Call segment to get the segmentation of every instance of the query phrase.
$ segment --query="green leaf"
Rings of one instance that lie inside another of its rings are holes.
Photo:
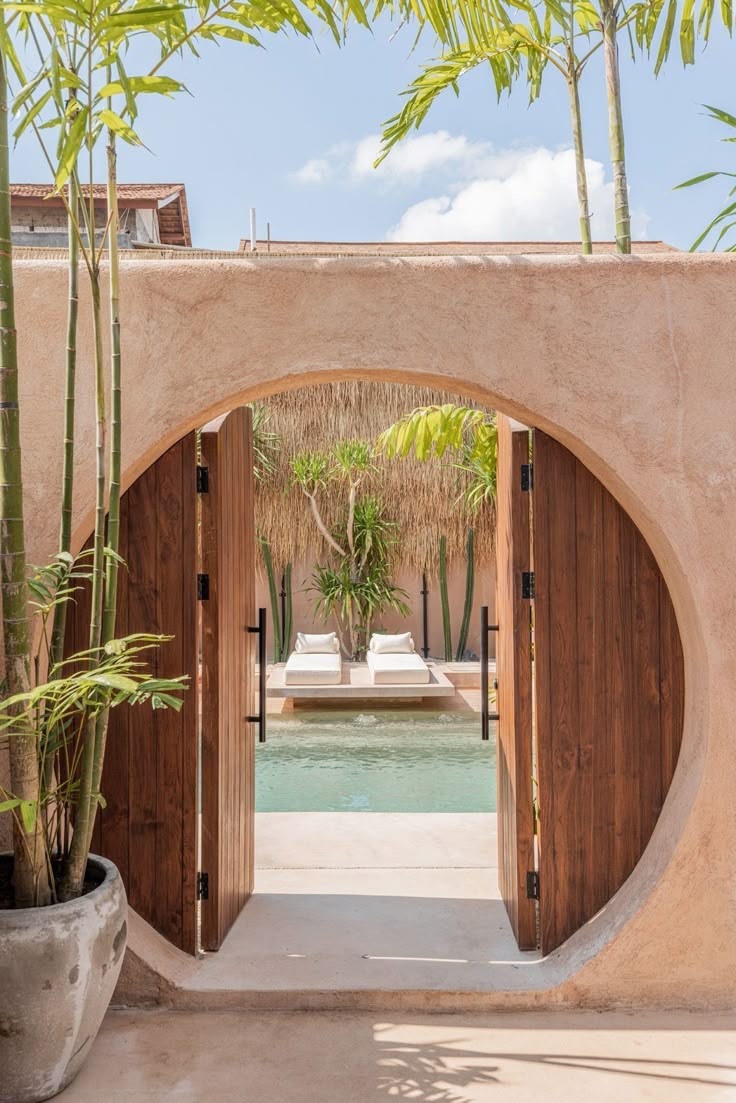
[[[128,143],[135,146],[143,146],[143,144],[133,129],[118,115],[109,109],[105,109],[99,112],[98,118],[100,122]]]
[[[38,806],[37,801],[20,800],[20,813],[24,829],[27,834],[31,834],[35,827],[37,815],[37,810]]]
[[[52,95],[52,90],[48,89],[40,99],[36,101],[23,117],[21,122],[16,128],[13,133],[16,143],[21,136],[37,117],[49,101]]]
[[[134,94],[147,93],[156,93],[166,95],[186,90],[185,86],[172,78],[161,76],[143,76],[139,77],[127,77],[127,83],[129,91]],[[120,94],[125,93],[125,86],[122,79],[107,84],[100,89],[98,94],[100,98],[105,98]]]
[[[55,187],[60,191],[75,167],[84,141],[88,112],[87,107],[82,107],[72,123],[66,136],[60,157],[55,179]]]
[[[21,805],[21,800],[17,798],[13,798],[0,802],[0,813],[13,810]]]
[[[135,692],[138,688],[137,683],[132,679],[121,674],[116,674],[113,672],[105,672],[101,673],[91,673],[88,677],[91,683],[109,688],[118,689],[124,692],[131,693]]]

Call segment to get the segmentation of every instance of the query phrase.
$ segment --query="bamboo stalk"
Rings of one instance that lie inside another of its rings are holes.
[[[10,166],[8,131],[8,88],[4,57],[0,57],[0,590],[2,598],[5,692],[9,695],[26,692],[30,685],[31,635],[28,613],[18,371],[11,233]],[[40,803],[39,749],[36,734],[12,734],[9,741],[11,791],[16,798],[34,803],[36,810],[32,830],[26,830],[21,816],[13,818],[15,903],[18,908],[49,903],[50,890]]]
[[[106,480],[105,462],[106,406],[104,378],[104,355],[102,339],[102,319],[99,258],[93,246],[91,251],[92,267],[90,274],[94,344],[95,390],[96,400],[96,497],[92,576],[92,592],[89,639],[89,647],[93,653],[99,651],[102,641],[102,623],[105,580],[105,556],[104,552],[105,530]],[[99,743],[96,717],[91,717],[85,725],[79,787],[72,840],[60,892],[61,900],[77,898],[82,893],[91,836],[97,805],[95,778],[97,772]],[[90,193],[89,204],[90,242],[95,242],[95,222],[92,161],[90,152]]]
[[[115,134],[108,128],[107,163],[107,181],[110,335],[110,440],[108,510],[106,544],[108,553],[104,563],[104,588],[101,642],[103,646],[115,637],[117,603],[119,536],[120,526],[122,415],[121,403],[122,379],[118,231],[119,221],[117,186],[117,160]],[[95,726],[95,740],[90,812],[88,827],[87,850],[91,847],[92,835],[98,807],[110,711],[106,710],[98,716]]]
[[[581,247],[583,255],[589,255],[593,253],[591,231],[588,190],[584,151],[582,121],[578,79],[574,69],[574,62],[571,58],[571,70],[567,80],[576,168],[576,181],[581,240]]]
[[[69,214],[67,220],[68,254],[69,252],[65,394],[64,439],[62,481],[62,495],[59,542],[59,551],[68,554],[71,550],[74,475],[75,429],[76,363],[76,351],[79,297],[79,251],[78,228],[79,195],[76,171],[69,177],[68,188]],[[50,661],[52,668],[62,660],[66,625],[67,601],[55,605],[53,621],[50,652]]]
[[[602,0],[602,28],[609,125],[609,145],[614,184],[614,194],[617,252],[624,254],[631,254],[631,226],[626,166],[625,161],[624,131],[621,99],[619,58],[618,53],[616,4],[609,0]]]

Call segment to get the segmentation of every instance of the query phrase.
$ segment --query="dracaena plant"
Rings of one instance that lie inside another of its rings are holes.
[[[45,155],[54,190],[65,203],[69,235],[69,280],[63,473],[59,554],[70,556],[72,534],[78,267],[89,280],[93,337],[96,417],[96,502],[93,552],[87,565],[92,596],[86,665],[104,667],[114,660],[108,651],[115,643],[121,477],[121,406],[122,354],[118,244],[117,140],[141,146],[138,130],[139,105],[147,95],[173,95],[184,87],[166,73],[166,63],[186,49],[197,53],[203,41],[229,40],[259,45],[258,33],[289,29],[307,37],[311,33],[302,6],[294,0],[240,2],[121,0],[113,6],[101,0],[6,0],[0,3],[0,589],[2,593],[6,704],[10,752],[11,791],[4,798],[14,816],[14,880],[16,905],[46,904],[56,891],[49,874],[48,841],[39,812],[58,775],[58,756],[40,753],[45,737],[37,690],[55,694],[61,679],[67,601],[53,602],[48,648],[39,663],[50,673],[34,672],[24,526],[19,397],[12,261],[8,113],[13,89],[14,139],[33,133]],[[91,832],[98,807],[109,710],[126,700],[139,700],[137,688],[124,699],[104,694],[99,684],[86,680],[91,703],[85,710],[75,789],[74,828],[64,862],[61,890],[66,899],[82,892]],[[144,71],[129,72],[132,44],[142,38],[157,44],[158,60]],[[303,6],[340,38],[336,14],[327,0],[310,0]],[[104,216],[100,218],[95,193],[96,148],[105,142]],[[104,349],[102,266],[108,265],[109,354]],[[360,0],[349,0],[352,16],[366,22]],[[143,677],[138,665],[127,669],[133,682]],[[115,658],[119,675],[127,651],[127,646]]]
[[[397,526],[388,518],[381,497],[365,489],[378,472],[372,445],[364,441],[348,440],[336,443],[329,453],[316,452],[302,453],[291,458],[292,481],[307,497],[316,527],[326,543],[329,562],[316,567],[307,588],[314,594],[315,612],[327,619],[333,616],[342,648],[349,657],[357,659],[364,648],[375,617],[390,609],[402,616],[408,615],[407,594],[390,579],[393,556],[398,541]],[[341,504],[339,522],[331,529],[323,514],[324,505],[335,504],[335,494]]]

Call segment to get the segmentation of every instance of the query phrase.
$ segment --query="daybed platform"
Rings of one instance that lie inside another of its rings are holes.
[[[270,670],[267,681],[267,696],[278,698],[294,698],[335,700],[395,698],[444,697],[455,696],[455,687],[441,671],[428,664],[429,681],[422,683],[408,681],[374,684],[367,663],[356,663],[344,662],[340,683],[331,685],[303,685],[285,684],[285,664],[275,664]],[[397,659],[396,654],[385,658]]]

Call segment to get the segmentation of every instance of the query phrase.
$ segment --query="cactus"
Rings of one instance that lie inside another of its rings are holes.
[[[284,579],[284,588],[286,592],[286,598],[284,622],[282,626],[282,650],[281,655],[282,661],[287,661],[291,647],[292,627],[293,620],[292,585],[292,563],[286,563]]]
[[[452,652],[451,624],[447,582],[446,543],[446,537],[441,535],[439,545],[439,576],[441,600],[444,641],[445,661],[451,662],[453,657]]]
[[[462,661],[466,649],[473,603],[474,583],[474,531],[471,527],[468,532],[467,543],[467,553],[465,601],[456,655],[456,662]]]
[[[265,538],[261,537],[260,541],[267,573],[272,617],[274,644],[274,662],[281,661],[282,650],[280,626],[280,617],[278,603],[278,597],[271,553],[269,545]]]

